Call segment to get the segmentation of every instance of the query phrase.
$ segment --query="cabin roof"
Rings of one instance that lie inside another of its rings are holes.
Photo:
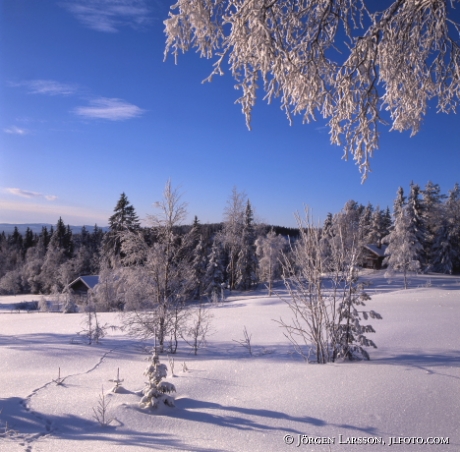
[[[69,284],[69,288],[70,288],[79,282],[82,282],[88,289],[89,290],[94,288],[99,282],[99,275],[87,275],[85,276],[81,276],[79,277]]]
[[[364,245],[364,247],[375,255],[379,257],[384,257],[385,255],[385,251],[387,247],[387,245],[381,245],[380,249],[377,244],[367,244],[369,245]]]

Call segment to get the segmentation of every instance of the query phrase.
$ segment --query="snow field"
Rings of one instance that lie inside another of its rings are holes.
[[[390,291],[380,271],[366,275],[373,283],[374,294],[366,307],[380,313],[384,320],[369,320],[377,332],[371,337],[379,348],[369,350],[371,362],[340,362],[324,365],[308,364],[292,353],[292,348],[273,319],[290,319],[290,314],[284,303],[274,296],[269,298],[261,291],[232,296],[225,304],[211,308],[214,317],[207,347],[193,357],[188,346],[181,344],[175,359],[174,378],[169,371],[167,381],[173,382],[177,390],[175,408],[162,407],[154,412],[140,410],[137,405],[140,398],[135,392],[143,388],[148,356],[141,348],[153,343],[140,343],[118,331],[110,331],[99,345],[84,345],[75,333],[82,329],[83,314],[0,314],[0,359],[3,365],[0,375],[0,429],[6,424],[17,432],[0,438],[0,452],[114,451],[169,450],[200,451],[287,451],[296,449],[298,435],[335,437],[334,445],[303,445],[298,449],[317,452],[346,452],[379,450],[377,445],[338,444],[340,437],[381,437],[388,443],[390,436],[449,437],[450,445],[394,445],[392,450],[451,452],[460,450],[460,338],[458,326],[460,318],[460,288],[455,278],[443,277],[437,281],[431,274],[432,287]],[[106,394],[114,384],[108,381],[116,376],[117,366],[124,381],[122,393],[107,395],[115,421],[108,427],[100,427],[92,417],[103,384]],[[254,356],[234,341],[243,339],[244,325],[251,336]],[[97,314],[101,323],[120,324],[118,314]],[[59,386],[53,383],[60,365],[64,384]],[[283,436],[290,433],[296,441],[293,445],[284,444]],[[169,367],[168,358],[163,355],[160,360]],[[181,364],[185,361],[189,371],[183,372]]]

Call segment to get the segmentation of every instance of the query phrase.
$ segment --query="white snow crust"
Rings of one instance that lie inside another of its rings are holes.
[[[402,291],[402,277],[396,276],[390,281],[383,277],[384,271],[367,271],[363,278],[372,283],[368,291],[372,298],[365,306],[383,315],[383,320],[370,320],[376,331],[371,337],[379,348],[369,350],[371,361],[339,362],[323,365],[304,362],[294,351],[274,319],[290,320],[290,311],[276,295],[269,298],[266,290],[235,294],[218,306],[213,306],[212,334],[207,347],[194,356],[187,345],[181,343],[175,359],[174,378],[169,371],[166,380],[176,387],[174,408],[162,406],[153,411],[139,409],[140,391],[146,383],[144,372],[153,342],[140,342],[117,330],[113,330],[98,344],[89,345],[76,333],[82,330],[83,314],[35,313],[11,313],[10,305],[22,301],[38,300],[37,296],[0,297],[0,452],[59,452],[66,451],[131,452],[148,450],[219,451],[248,451],[261,452],[298,450],[307,451],[342,452],[384,450],[380,445],[338,444],[350,437],[380,437],[388,444],[391,437],[449,437],[449,445],[394,444],[390,450],[403,451],[455,452],[460,449],[460,278],[433,274],[410,277],[410,289]],[[92,415],[103,387],[109,401],[109,410],[116,421],[102,428]],[[335,438],[335,444],[303,444],[297,448],[299,435]],[[119,313],[102,313],[98,315],[100,323],[121,325]],[[252,356],[234,340],[242,340],[244,326],[251,336]],[[118,394],[109,392],[118,367],[124,383]],[[60,366],[63,385],[54,383]],[[286,445],[283,437],[293,435],[294,444]],[[281,284],[277,284],[278,296],[287,296]],[[161,362],[169,366],[167,356],[161,355]],[[189,371],[181,370],[184,361]]]

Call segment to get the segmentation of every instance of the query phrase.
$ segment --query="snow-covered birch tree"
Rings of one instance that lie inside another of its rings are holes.
[[[235,289],[237,281],[237,265],[238,255],[242,247],[242,240],[244,224],[245,206],[246,196],[244,192],[238,192],[237,188],[233,187],[231,195],[227,203],[224,213],[224,222],[223,229],[220,235],[220,239],[228,253],[228,264],[226,269],[228,280],[228,285],[230,290]]]
[[[181,195],[178,190],[173,188],[170,179],[165,186],[162,199],[154,204],[158,212],[148,217],[157,241],[148,249],[145,261],[132,276],[147,291],[145,296],[150,302],[150,310],[137,310],[131,313],[127,313],[124,320],[126,325],[131,333],[144,338],[155,336],[158,342],[159,351],[163,351],[169,336],[169,351],[175,353],[178,345],[179,329],[184,300],[189,291],[189,286],[191,279],[191,272],[187,261],[181,252],[181,243],[175,229],[183,222],[187,214],[186,205],[181,199]]]
[[[331,143],[344,146],[344,158],[353,157],[365,180],[370,170],[370,159],[379,145],[379,126],[388,121],[392,130],[418,132],[430,100],[436,99],[436,110],[446,113],[454,112],[459,101],[460,65],[459,24],[455,21],[454,8],[459,6],[459,0],[394,0],[390,1],[346,0],[178,0],[165,23],[166,42],[165,57],[171,52],[177,61],[179,53],[194,49],[204,58],[215,58],[214,68],[207,80],[211,81],[214,75],[223,75],[227,65],[242,95],[238,100],[249,128],[253,109],[261,86],[268,102],[281,97],[281,106],[290,121],[293,115],[301,115],[304,122],[311,122],[319,115],[329,120]],[[384,118],[381,111],[388,111]]]
[[[280,276],[281,264],[280,258],[283,250],[287,244],[287,240],[283,237],[277,234],[272,230],[265,236],[261,236],[255,241],[257,255],[259,259],[259,278],[267,283],[269,296],[272,296],[273,283],[275,279]]]

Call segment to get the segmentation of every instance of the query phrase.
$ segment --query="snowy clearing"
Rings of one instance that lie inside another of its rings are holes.
[[[372,283],[368,292],[373,296],[366,306],[382,314],[383,320],[371,321],[377,332],[371,336],[379,348],[369,350],[371,362],[340,362],[325,365],[307,364],[296,354],[273,319],[290,319],[289,309],[275,296],[269,298],[264,290],[232,296],[226,303],[211,308],[214,317],[207,347],[194,356],[186,344],[181,344],[175,359],[174,378],[169,371],[166,381],[173,382],[177,390],[175,408],[162,407],[154,411],[141,410],[138,405],[149,355],[145,351],[154,344],[133,340],[118,330],[111,330],[100,344],[87,345],[76,333],[82,330],[83,314],[35,313],[11,313],[11,305],[17,302],[39,300],[38,296],[0,297],[0,359],[3,364],[0,376],[0,452],[113,451],[161,450],[210,451],[264,451],[296,450],[299,441],[311,441],[317,437],[334,440],[334,444],[300,444],[300,450],[343,452],[377,450],[378,445],[350,444],[354,437],[366,441],[382,441],[399,451],[460,451],[460,334],[460,278],[433,274],[411,277],[410,289],[401,291],[401,278],[385,279],[381,271],[368,271],[363,277]],[[110,401],[109,410],[115,421],[103,428],[94,420],[93,409],[97,407],[102,388]],[[415,442],[434,438],[449,438],[449,445],[405,444],[412,436]],[[244,326],[251,336],[253,355],[235,341],[242,340]],[[103,313],[98,316],[102,323],[120,325],[119,314]],[[119,367],[123,390],[116,394],[110,392]],[[62,385],[55,384],[60,366]],[[169,367],[167,355],[160,360]],[[184,361],[189,371],[182,370]]]

